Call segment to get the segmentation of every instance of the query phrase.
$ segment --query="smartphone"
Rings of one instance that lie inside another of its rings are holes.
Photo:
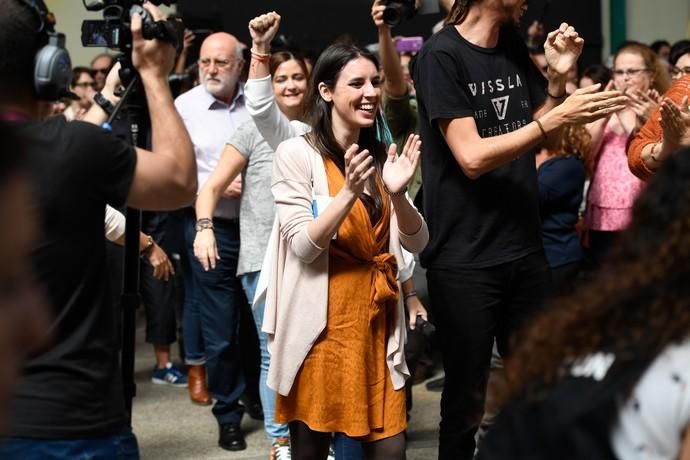
[[[413,53],[417,52],[422,48],[423,42],[423,37],[419,36],[415,36],[411,37],[405,37],[399,38],[396,42],[396,48],[399,53],[405,52],[409,52]]]

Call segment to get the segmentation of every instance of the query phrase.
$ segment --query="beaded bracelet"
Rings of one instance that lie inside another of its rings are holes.
[[[400,196],[404,195],[407,191],[407,187],[405,187],[401,190],[397,192],[391,192],[384,183],[383,186],[385,191],[389,196],[394,197]]]

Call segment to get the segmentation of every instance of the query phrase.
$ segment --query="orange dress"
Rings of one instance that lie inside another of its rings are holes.
[[[398,297],[396,274],[397,268],[394,256],[387,252],[389,243],[390,201],[385,199],[380,219],[373,226],[364,204],[357,200],[329,246],[329,283],[327,325],[305,359],[288,396],[277,395],[275,420],[279,423],[300,420],[317,432],[341,432],[366,442],[382,439],[401,433],[406,429],[405,390],[394,390],[386,361],[386,343]],[[332,161],[324,159],[331,197],[345,184],[343,175]],[[379,183],[381,195],[386,196]]]

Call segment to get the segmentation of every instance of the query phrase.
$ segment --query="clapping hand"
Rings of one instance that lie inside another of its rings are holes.
[[[421,142],[419,135],[413,134],[408,137],[401,154],[397,155],[397,145],[392,143],[388,150],[387,159],[383,168],[382,178],[387,189],[390,194],[396,194],[403,191],[412,178],[419,162]]]
[[[575,66],[584,46],[584,41],[575,30],[574,28],[566,23],[562,23],[558,29],[549,33],[544,46],[546,60],[548,64],[549,70],[560,76],[565,76],[571,68]]]
[[[682,100],[680,108],[671,99],[663,99],[660,110],[660,123],[663,130],[663,138],[664,144],[674,150],[681,145],[685,146],[690,145],[690,110],[688,107],[688,98],[686,95]]]
[[[649,118],[659,105],[659,100],[660,96],[656,90],[649,90],[646,92],[638,91],[636,92],[626,93],[629,99],[629,106],[635,113],[640,122],[643,123]]]
[[[357,144],[353,144],[345,153],[344,157],[345,163],[345,182],[344,187],[348,188],[357,198],[363,193],[367,179],[375,172],[375,167],[373,164],[373,158],[366,149],[358,153],[359,147]]]

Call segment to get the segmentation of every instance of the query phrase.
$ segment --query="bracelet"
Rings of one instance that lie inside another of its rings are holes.
[[[384,182],[383,187],[385,191],[389,196],[394,197],[405,195],[405,194],[407,191],[407,187],[405,187],[401,190],[397,192],[391,192],[387,187],[385,183]]]
[[[403,293],[403,299],[406,300],[409,298],[418,296],[417,295],[417,291],[416,290],[413,290]]]
[[[250,50],[251,55],[257,59],[258,60],[262,62],[268,61],[271,56],[271,53],[264,53],[257,51],[252,47]]]
[[[210,218],[202,218],[197,220],[195,224],[195,228],[196,232],[199,232],[206,229],[212,229],[214,228],[212,219]]]
[[[555,96],[548,92],[548,88],[547,90],[547,94],[550,98],[558,100],[558,99],[562,99],[566,97],[567,95],[566,91],[564,90],[562,95],[559,96]]]
[[[542,134],[544,140],[548,140],[548,136],[542,124],[539,119],[534,119],[538,127]]]
[[[147,238],[146,245],[140,250],[140,254],[142,255],[146,255],[151,248],[153,247],[154,243],[154,241],[151,235],[147,235],[146,238]]]

